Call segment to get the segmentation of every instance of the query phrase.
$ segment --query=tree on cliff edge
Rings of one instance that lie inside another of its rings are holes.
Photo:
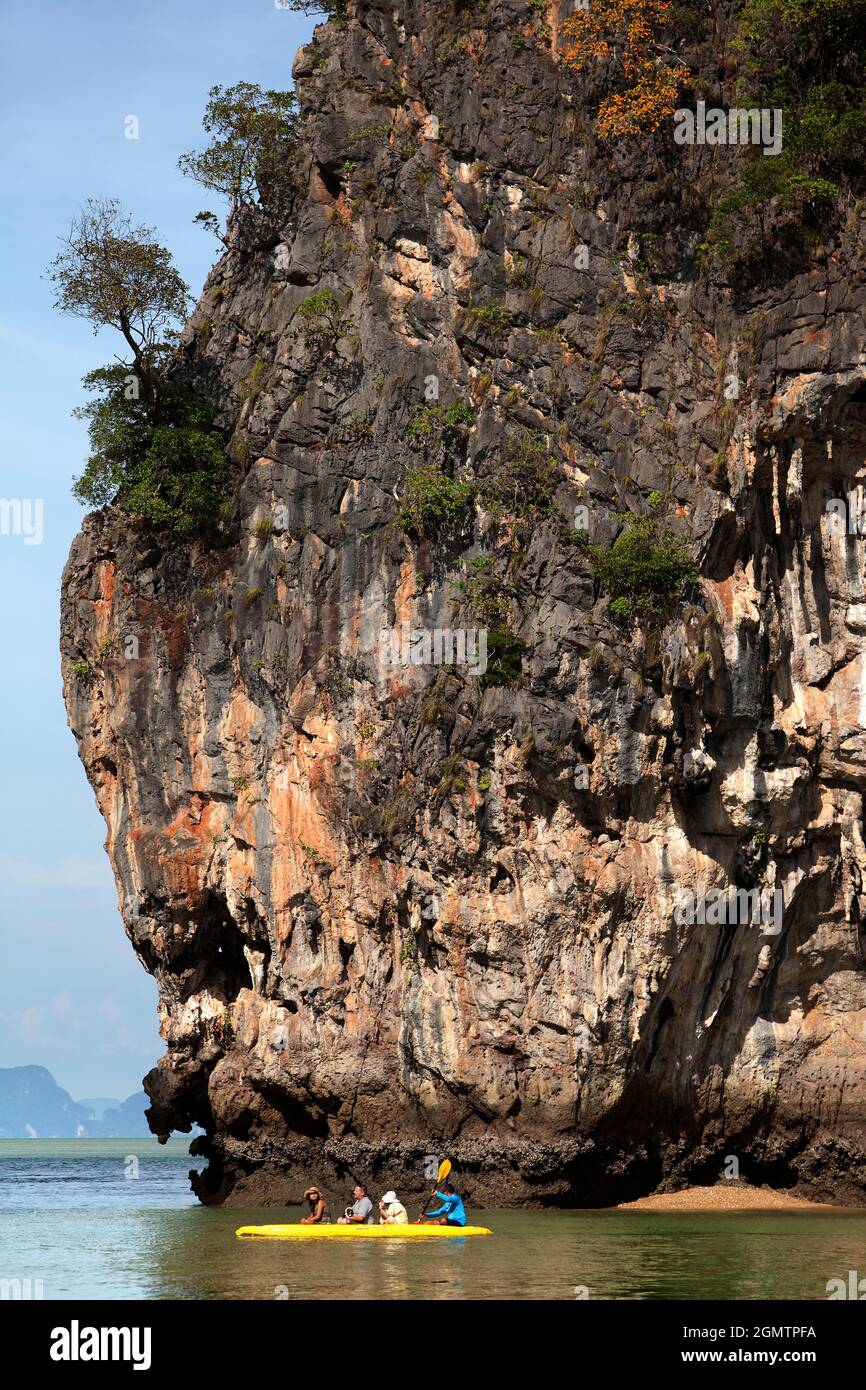
[[[224,196],[230,204],[230,217],[242,206],[254,203],[256,196],[262,204],[279,202],[280,191],[289,183],[298,125],[297,102],[293,92],[262,89],[258,84],[239,82],[231,87],[211,87],[203,121],[203,128],[212,140],[203,150],[184,153],[177,162],[180,171],[208,189]],[[206,211],[198,214],[195,220],[210,228],[222,240],[216,215]]]
[[[154,419],[159,407],[161,369],[176,336],[175,325],[184,320],[191,300],[188,288],[173,264],[170,252],[155,240],[152,227],[135,226],[115,199],[88,199],[61,243],[62,249],[49,268],[48,275],[58,293],[54,305],[63,312],[90,321],[96,333],[102,327],[113,327],[121,333],[132,355],[132,369],[138,380],[148,418]]]
[[[278,0],[278,8],[287,9],[310,16],[323,13],[329,17],[340,19],[347,17],[348,0]]]
[[[47,275],[57,290],[56,308],[92,323],[95,332],[111,326],[121,333],[133,361],[120,359],[85,376],[83,386],[97,397],[74,413],[88,422],[92,453],[73,490],[80,502],[100,507],[116,502],[143,526],[184,536],[219,529],[230,474],[220,434],[213,426],[213,413],[207,403],[166,371],[190,300],[188,288],[173,264],[170,253],[155,240],[152,228],[134,225],[115,199],[89,200],[75,218]]]

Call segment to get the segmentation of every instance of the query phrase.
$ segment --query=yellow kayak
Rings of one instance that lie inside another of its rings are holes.
[[[460,1238],[468,1236],[484,1236],[493,1234],[488,1228],[470,1226],[459,1227],[430,1224],[412,1225],[285,1225],[246,1226],[236,1229],[237,1237],[294,1240],[317,1239],[385,1238],[412,1239],[431,1237],[446,1238]]]

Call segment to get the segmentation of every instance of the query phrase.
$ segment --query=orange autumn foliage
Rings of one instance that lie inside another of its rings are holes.
[[[671,70],[658,63],[655,53],[658,32],[664,25],[671,7],[670,0],[591,0],[589,10],[579,10],[563,24],[561,33],[566,42],[562,57],[565,64],[580,73],[591,64],[608,63],[621,70],[621,89],[603,100],[598,111],[597,132],[604,138],[652,133],[666,119],[672,116],[676,106],[677,82]]]
[[[635,135],[654,132],[664,120],[672,116],[676,108],[677,84],[667,72],[661,73],[651,66],[642,72],[636,84],[630,89],[605,99],[599,107],[597,125],[598,133],[604,138]]]

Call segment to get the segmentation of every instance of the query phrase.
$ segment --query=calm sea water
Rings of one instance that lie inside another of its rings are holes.
[[[240,1241],[233,1235],[238,1225],[297,1220],[298,1209],[201,1208],[189,1193],[187,1141],[74,1141],[0,1141],[0,1279],[42,1280],[44,1298],[255,1299],[293,1298],[340,1299],[573,1299],[582,1285],[593,1299],[825,1299],[827,1281],[856,1269],[866,1276],[866,1212],[709,1214],[594,1211],[543,1212],[473,1211],[470,1218],[493,1229],[495,1237],[436,1242],[281,1243]]]

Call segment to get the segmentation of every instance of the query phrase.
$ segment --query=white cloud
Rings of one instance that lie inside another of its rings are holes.
[[[93,1055],[103,1055],[135,1048],[137,1041],[130,1028],[127,1010],[106,995],[100,999],[78,1002],[70,991],[60,991],[46,1002],[19,1009],[0,1009],[0,1027],[5,1027],[21,1044],[34,1049],[53,1049],[62,1051],[85,1041]]]

